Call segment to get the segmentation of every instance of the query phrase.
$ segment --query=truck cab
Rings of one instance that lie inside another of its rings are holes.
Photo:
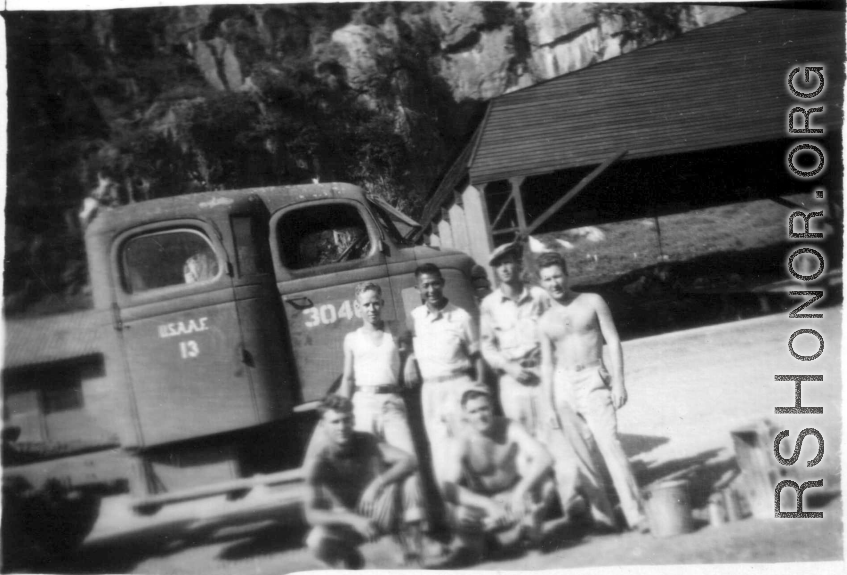
[[[396,231],[384,207],[367,199],[361,188],[346,184],[315,184],[202,193],[148,201],[102,211],[85,232],[94,305],[85,336],[102,364],[90,389],[82,378],[75,408],[112,440],[100,450],[64,454],[8,468],[4,480],[11,474],[21,478],[35,494],[60,477],[63,493],[124,490],[132,493],[136,511],[152,512],[169,503],[242,490],[258,482],[295,481],[315,418],[309,412],[342,376],[342,338],[359,325],[353,300],[356,283],[373,280],[383,288],[383,316],[389,329],[402,333],[411,310],[422,303],[415,287],[414,269],[424,261],[437,264],[445,277],[447,298],[476,315],[482,269],[463,253],[411,245]],[[56,384],[39,377],[10,387],[3,373],[7,405],[23,387],[33,393],[35,410]],[[17,442],[40,441],[25,434]],[[73,426],[64,432],[65,439],[74,435]],[[33,370],[40,365],[34,352]]]

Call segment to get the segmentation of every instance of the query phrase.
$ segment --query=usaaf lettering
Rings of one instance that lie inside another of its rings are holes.
[[[160,338],[165,338],[206,331],[208,330],[207,321],[207,316],[195,319],[191,319],[187,321],[181,321],[158,325],[158,333]]]
[[[823,478],[801,483],[785,478],[774,487],[774,517],[779,518],[823,518],[823,512],[803,512],[803,494],[806,489],[823,486]],[[802,179],[814,178],[821,174],[826,164],[826,154],[816,143],[803,142],[791,148],[787,156],[787,166],[790,172]],[[817,249],[809,247],[799,247],[790,254],[787,263],[788,272],[796,280],[807,282],[816,280],[825,270],[825,256]],[[812,362],[823,354],[825,347],[824,337],[814,328],[801,328],[790,334],[787,344],[792,357],[801,362]],[[792,466],[798,461],[804,438],[811,434],[817,441],[818,449],[815,457],[807,462],[807,467],[813,467],[822,461],[824,454],[824,438],[818,429],[807,427],[797,435],[791,457],[785,459],[780,452],[780,443],[792,433],[787,429],[779,432],[774,438],[773,452],[778,463],[784,466]],[[776,381],[785,382],[793,381],[795,385],[795,401],[793,407],[775,407],[775,414],[802,414],[823,415],[823,407],[803,407],[801,397],[801,386],[804,381],[823,382],[823,375],[789,375],[782,374],[773,376]],[[790,214],[788,222],[788,237],[792,240],[821,240],[825,235],[821,232],[810,231],[810,222],[813,218],[824,217],[824,211],[814,211],[807,213],[798,210]],[[816,74],[817,88],[811,91],[798,90],[794,83],[801,67],[792,68],[788,76],[788,90],[797,98],[813,100],[825,90],[824,66],[804,66],[804,82],[812,87],[816,80],[810,76],[811,71]],[[788,134],[824,134],[824,128],[810,128],[810,115],[826,113],[822,104],[807,109],[801,106],[793,106],[788,113]],[[795,290],[788,293],[793,296],[814,296],[789,312],[788,319],[823,319],[823,313],[798,313],[824,296],[823,290]],[[781,491],[790,486],[796,493],[796,510],[784,512],[780,509]],[[811,337],[817,339],[817,350],[812,354],[798,353],[795,349],[795,340]],[[794,159],[812,153],[816,156],[816,163],[812,169],[798,168]],[[816,260],[812,265],[817,267],[811,274],[807,268],[801,274],[794,266],[807,261],[812,257]],[[803,128],[794,128],[795,114],[803,114]],[[803,232],[795,232],[795,220],[802,217]],[[815,190],[814,196],[818,201],[824,198],[824,190]]]

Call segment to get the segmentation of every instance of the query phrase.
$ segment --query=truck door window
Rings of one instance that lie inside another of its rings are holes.
[[[123,280],[126,290],[132,294],[154,289],[183,284],[191,284],[215,279],[222,268],[211,244],[205,236],[195,230],[184,229],[150,233],[133,238],[125,243],[122,250]]]
[[[370,240],[365,222],[355,206],[344,204],[332,204],[297,209],[286,214],[279,220],[278,233],[283,264],[289,269],[296,270],[360,259],[367,256],[370,248]]]

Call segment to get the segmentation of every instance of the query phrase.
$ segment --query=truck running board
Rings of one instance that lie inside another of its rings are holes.
[[[267,475],[256,475],[252,477],[222,482],[197,488],[182,490],[138,499],[131,504],[132,508],[141,513],[156,513],[162,506],[178,503],[226,494],[248,491],[259,486],[268,486],[286,484],[299,483],[304,481],[304,472],[303,468],[298,468]]]

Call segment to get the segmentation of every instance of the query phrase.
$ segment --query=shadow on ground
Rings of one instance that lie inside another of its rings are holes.
[[[669,438],[665,437],[631,434],[619,434],[619,438],[622,446],[627,457],[631,459],[638,455],[651,451],[656,448],[669,442]]]
[[[169,556],[194,547],[219,544],[225,544],[217,558],[225,560],[239,560],[259,555],[278,553],[301,548],[307,528],[300,519],[280,515],[279,520],[267,520],[231,527],[220,524],[192,529],[192,521],[182,521],[162,526],[156,526],[106,538],[83,546],[75,555],[62,560],[28,559],[25,565],[5,565],[3,572],[58,573],[122,573],[134,571],[140,563],[156,558]]]

